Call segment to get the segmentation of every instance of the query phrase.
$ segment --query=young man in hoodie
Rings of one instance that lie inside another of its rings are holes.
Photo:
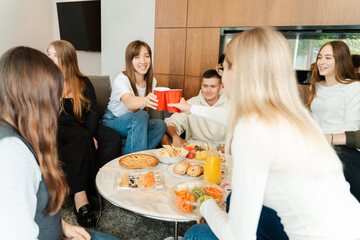
[[[165,119],[165,123],[167,124],[167,130],[161,142],[162,145],[169,144],[179,147],[188,142],[204,142],[220,144],[224,144],[225,140],[226,128],[225,126],[210,120],[205,119],[183,113],[175,113],[170,117]],[[191,99],[187,100],[188,104],[216,107],[226,107],[228,104],[228,100],[225,95],[220,77],[214,68],[204,72],[201,82],[201,88],[199,94]],[[185,139],[181,138],[180,135],[185,131]]]

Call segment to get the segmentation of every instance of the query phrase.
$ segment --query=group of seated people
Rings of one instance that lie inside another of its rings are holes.
[[[95,177],[99,168],[111,160],[121,155],[121,138],[126,138],[124,154],[156,148],[160,145],[169,144],[179,147],[188,142],[206,142],[225,144],[226,153],[231,154],[233,163],[232,192],[228,200],[228,212],[222,211],[212,199],[207,200],[200,206],[200,213],[208,223],[195,225],[184,235],[186,239],[360,239],[360,152],[355,148],[360,148],[360,84],[353,67],[349,49],[343,41],[333,41],[326,44],[319,51],[311,79],[311,91],[307,108],[303,105],[299,95],[288,46],[282,35],[274,30],[259,27],[245,31],[230,41],[226,49],[222,70],[209,69],[203,74],[198,95],[186,101],[182,99],[179,104],[169,104],[182,110],[163,120],[149,119],[148,108],[156,109],[158,100],[153,91],[157,84],[153,74],[151,49],[145,42],[137,40],[130,43],[125,51],[126,69],[114,79],[108,106],[102,118],[98,113],[95,91],[89,79],[80,72],[75,49],[69,42],[63,40],[50,43],[47,49],[47,56],[36,50],[25,47],[12,48],[0,58],[0,143],[1,167],[0,174],[1,192],[6,192],[11,197],[0,199],[0,206],[9,206],[0,225],[0,238],[15,239],[25,232],[31,239],[59,239],[62,235],[82,239],[109,237],[68,224],[60,218],[59,211],[68,194],[74,198],[74,211],[79,225],[90,228],[95,226],[96,220],[90,201],[96,196]],[[27,217],[23,224],[24,232],[18,233],[16,216]]]

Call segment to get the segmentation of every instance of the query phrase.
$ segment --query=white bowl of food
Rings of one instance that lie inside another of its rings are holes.
[[[186,158],[187,154],[189,153],[189,151],[183,148],[179,148],[167,145],[163,145],[164,148],[158,149],[153,152],[153,155],[158,158],[161,163],[168,164],[172,164],[177,163],[181,161]]]

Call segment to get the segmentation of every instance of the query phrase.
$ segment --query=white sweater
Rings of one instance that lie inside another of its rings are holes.
[[[0,220],[0,239],[12,240],[25,239],[37,239],[39,231],[38,227],[34,220],[36,211],[37,201],[36,195],[41,179],[41,171],[33,155],[25,144],[19,139],[15,137],[11,137],[0,140],[0,211],[1,215]]]
[[[360,205],[349,191],[349,185],[345,180],[342,171],[337,175],[318,180],[310,179],[303,176],[284,173],[278,169],[284,164],[312,157],[337,158],[335,152],[323,153],[315,148],[311,148],[311,144],[302,139],[285,123],[281,124],[281,129],[268,128],[255,120],[244,127],[240,121],[235,128],[231,147],[233,163],[232,176],[232,193],[230,209],[228,214],[219,208],[214,200],[207,200],[201,205],[200,212],[207,221],[212,230],[219,239],[232,240],[230,239],[247,240],[256,239],[256,231],[261,210],[263,205],[267,206],[277,211],[286,232],[290,239],[299,240],[350,240],[360,239]],[[227,122],[226,116],[219,119],[220,114],[215,114],[215,111],[207,112],[207,108],[193,105],[191,113]]]
[[[205,142],[210,143],[225,144],[226,127],[222,124],[216,122],[212,120],[205,119],[192,115],[188,115],[185,113],[175,113],[169,118],[165,118],[165,123],[169,126],[173,126],[177,129],[177,134],[180,135],[185,131],[186,133],[185,139],[188,141],[197,142]],[[228,106],[228,101],[225,93],[222,89],[218,100],[212,107],[207,103],[201,91],[200,91],[199,95],[192,98],[188,100],[188,104],[196,105],[207,106],[211,108],[224,108]]]
[[[311,108],[315,122],[317,123],[325,134],[343,133],[346,131],[355,131],[360,129],[360,82],[354,82],[349,84],[342,84],[340,83],[330,87],[325,87],[320,84],[318,84],[317,92],[315,97],[311,104]]]

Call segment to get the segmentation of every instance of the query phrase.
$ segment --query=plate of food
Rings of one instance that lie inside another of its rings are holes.
[[[149,154],[131,154],[124,156],[119,159],[119,164],[123,167],[133,169],[142,169],[156,166],[159,162],[159,161],[156,157]]]
[[[174,186],[172,190],[173,201],[175,206],[177,210],[181,210],[183,212],[193,214],[194,211],[197,212],[199,211],[199,208],[203,201],[209,199],[213,199],[217,202],[219,206],[223,208],[225,207],[226,191],[219,186],[215,184],[210,183],[201,181],[192,181],[180,183]]]
[[[192,163],[185,161],[181,161],[181,162],[174,164],[170,165],[168,169],[169,174],[172,176],[186,180],[201,179],[202,179],[203,175],[204,167],[202,164]]]
[[[179,148],[168,145],[164,145],[162,149],[158,149],[153,152],[153,155],[159,159],[159,161],[165,164],[172,164],[177,163],[183,160],[187,155],[189,153],[188,150],[187,150],[183,148]]]

